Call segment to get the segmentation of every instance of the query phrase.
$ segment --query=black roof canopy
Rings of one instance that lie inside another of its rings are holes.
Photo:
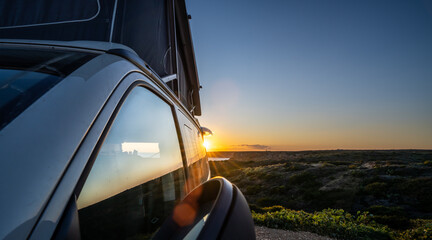
[[[187,13],[184,0],[59,0],[55,1],[49,0],[15,0],[13,1],[1,1],[0,6],[0,38],[9,39],[54,40],[67,41],[84,40],[110,42],[123,44],[133,49],[160,77],[173,76],[168,84],[193,115],[201,115],[199,92],[200,88]]]

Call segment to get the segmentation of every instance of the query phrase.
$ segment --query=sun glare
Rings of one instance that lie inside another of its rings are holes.
[[[211,149],[210,148],[210,142],[208,140],[204,140],[203,145],[206,149],[207,150]]]

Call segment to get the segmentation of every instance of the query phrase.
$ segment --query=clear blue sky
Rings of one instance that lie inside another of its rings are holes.
[[[230,0],[207,1],[203,0],[186,0],[188,11],[192,16],[191,27],[200,79],[203,88],[201,92],[203,115],[200,119],[201,124],[215,131],[216,135],[211,139],[214,150],[229,149],[248,150],[269,148],[275,150],[326,149],[366,149],[422,148],[432,149],[432,1],[408,0],[404,1],[388,0],[351,1],[347,0],[279,0],[262,1]]]

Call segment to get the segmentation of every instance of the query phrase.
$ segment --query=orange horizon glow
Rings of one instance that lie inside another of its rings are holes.
[[[230,134],[230,131],[225,131],[216,127],[217,133],[210,138],[205,138],[204,144],[208,152],[233,151],[297,151],[320,150],[336,150],[340,149],[349,150],[386,150],[407,149],[432,150],[432,141],[425,141],[425,139],[415,138],[409,139],[401,133],[397,133],[377,134],[377,131],[372,130],[366,131],[360,131],[352,130],[351,132],[329,131],[313,132],[314,128],[310,131],[296,131],[288,128],[283,131],[276,132],[269,134],[262,132],[249,132],[245,131],[241,134]],[[289,130],[291,134],[287,133]]]

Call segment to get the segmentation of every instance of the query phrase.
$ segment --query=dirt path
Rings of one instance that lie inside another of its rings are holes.
[[[297,232],[285,230],[275,229],[268,228],[260,226],[255,226],[255,228],[257,240],[283,240],[287,239],[298,240],[334,240],[334,239],[327,237],[318,235],[314,233],[306,232]]]

